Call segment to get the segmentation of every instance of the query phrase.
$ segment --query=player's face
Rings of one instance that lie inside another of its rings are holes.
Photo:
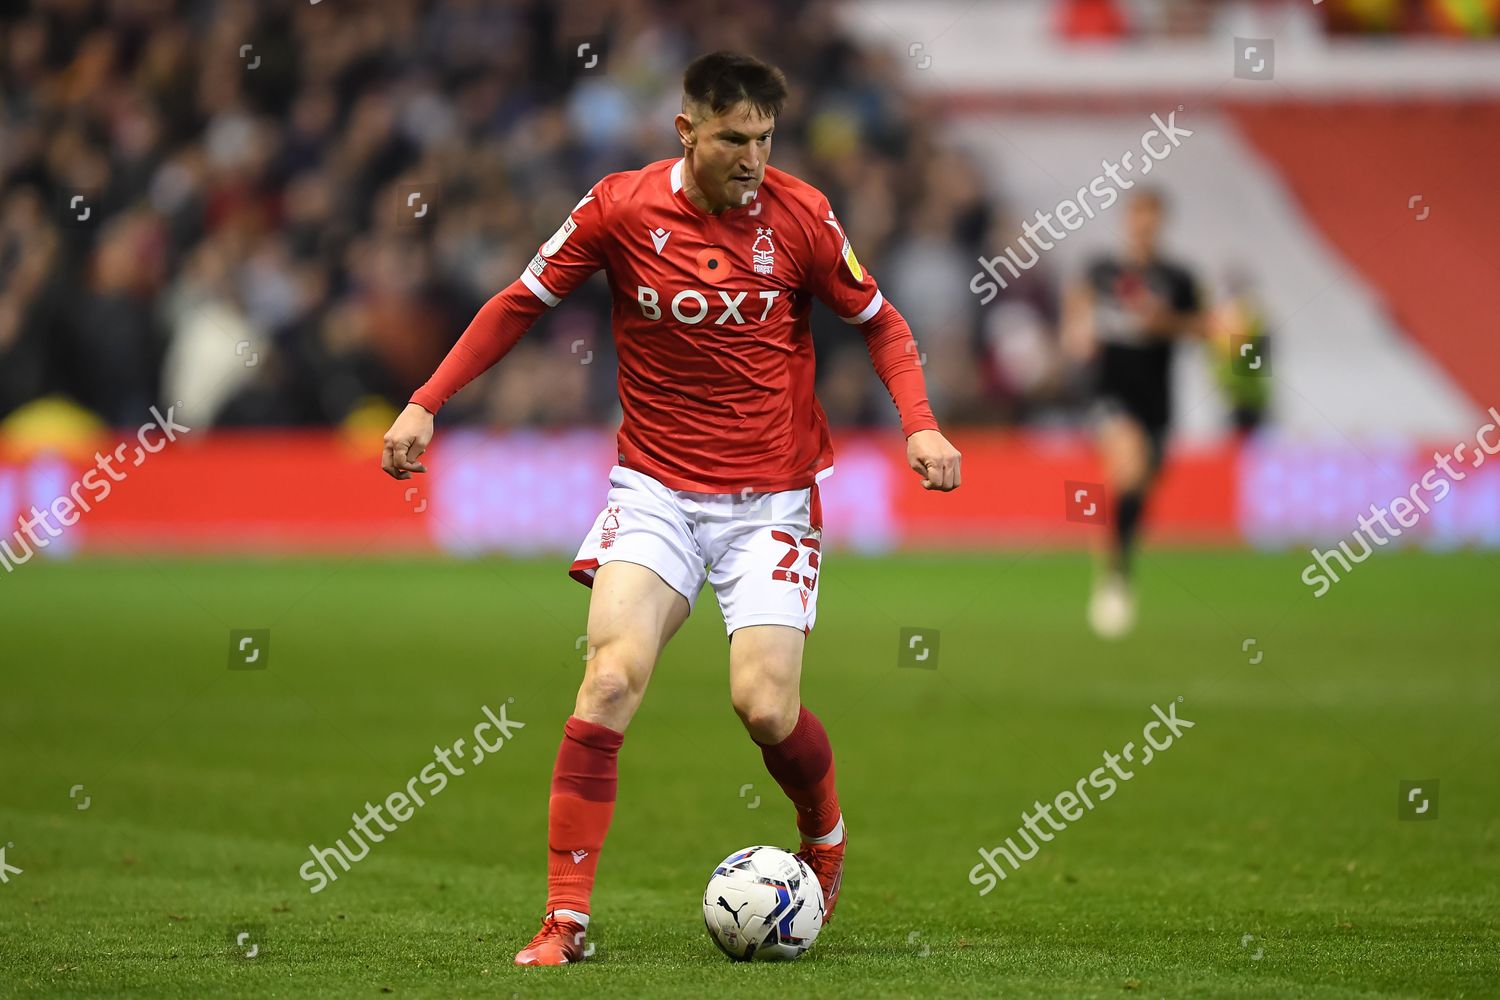
[[[1137,252],[1149,252],[1155,249],[1162,219],[1162,209],[1160,204],[1155,198],[1139,197],[1130,202],[1127,213],[1127,234],[1131,245]]]
[[[741,104],[718,115],[710,115],[697,121],[684,141],[693,152],[694,173],[698,187],[709,202],[715,206],[732,207],[743,205],[762,183],[771,145],[774,119],[757,112],[747,104]]]

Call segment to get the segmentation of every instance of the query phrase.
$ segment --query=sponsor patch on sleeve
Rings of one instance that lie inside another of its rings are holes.
[[[843,244],[843,257],[851,273],[857,281],[863,281],[864,273],[850,243],[846,237]]]
[[[562,247],[573,231],[578,227],[571,214],[540,250],[540,256],[549,257]]]

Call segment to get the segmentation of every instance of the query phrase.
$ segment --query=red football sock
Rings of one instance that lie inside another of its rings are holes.
[[[841,816],[834,780],[835,772],[831,747],[826,731],[816,716],[803,707],[793,730],[783,741],[774,745],[760,744],[767,769],[796,807],[798,828],[805,840],[823,837],[833,832]]]
[[[599,857],[614,811],[617,783],[617,758],[624,734],[574,716],[567,719],[553,774],[549,807],[548,913],[559,908],[588,914]]]

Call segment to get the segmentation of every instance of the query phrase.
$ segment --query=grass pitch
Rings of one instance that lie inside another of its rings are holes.
[[[567,970],[514,969],[510,957],[535,931],[544,899],[545,810],[551,763],[577,685],[586,596],[555,559],[528,562],[194,562],[31,564],[0,582],[0,833],[9,881],[0,885],[0,996],[752,997],[1493,996],[1500,994],[1500,686],[1496,556],[1380,553],[1319,600],[1299,582],[1299,558],[1232,553],[1150,553],[1141,561],[1142,624],[1129,640],[1106,646],[1082,627],[1088,568],[1082,556],[832,558],[822,579],[819,624],[809,644],[803,693],[833,738],[851,844],[839,913],[808,956],[790,965],[730,965],[713,947],[700,924],[699,895],[713,864],[740,845],[794,841],[793,816],[728,705],[723,629],[710,595],[666,653],[622,752],[619,803],[595,898],[594,961]],[[1072,787],[1177,697],[1194,728],[982,898],[967,878],[978,852],[1015,834],[1022,810]],[[318,895],[297,874],[309,851],[346,834],[352,812],[403,787],[433,755],[502,703],[527,727],[499,752],[452,783]],[[227,670],[231,629],[271,628],[265,669]],[[1436,819],[1398,820],[1399,782],[1437,778]],[[901,627],[937,632],[936,670],[898,667]]]

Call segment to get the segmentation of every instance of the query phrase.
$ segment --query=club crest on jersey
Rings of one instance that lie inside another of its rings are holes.
[[[757,236],[752,246],[752,263],[754,272],[758,274],[769,275],[773,273],[775,248],[770,227],[756,227]]]

